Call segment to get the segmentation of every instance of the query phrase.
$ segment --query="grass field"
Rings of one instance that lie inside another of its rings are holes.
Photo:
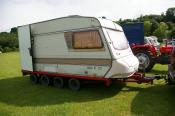
[[[109,87],[105,87],[102,83],[90,84],[85,84],[81,91],[76,92],[72,91],[67,88],[62,89],[58,89],[51,86],[48,87],[40,85],[35,85],[30,83],[29,78],[21,76],[19,58],[19,53],[8,53],[6,54],[0,54],[0,116],[34,116],[32,115],[41,116],[46,116],[44,115],[54,116],[52,115],[59,116],[63,115],[70,116],[87,116],[91,115],[104,116],[151,116],[175,116],[175,86],[173,85],[170,86],[165,84],[164,80],[156,80],[153,85],[147,84],[143,84],[129,83],[125,85],[123,84],[113,84]],[[156,65],[153,70],[150,74],[165,74],[167,71],[167,65]]]

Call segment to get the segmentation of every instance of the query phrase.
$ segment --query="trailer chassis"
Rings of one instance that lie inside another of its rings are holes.
[[[63,86],[63,79],[66,79],[70,81],[71,80],[73,80],[76,85],[76,82],[79,86],[74,88],[74,87],[71,86],[71,84],[69,85],[70,89],[75,90],[79,90],[80,88],[80,84],[79,80],[83,80],[96,81],[103,81],[107,87],[113,82],[117,81],[128,82],[134,82],[139,84],[144,83],[146,83],[153,84],[153,80],[156,79],[160,79],[165,77],[163,76],[158,75],[150,76],[145,76],[145,73],[141,73],[137,72],[132,75],[131,77],[125,78],[114,79],[112,78],[107,78],[101,77],[89,76],[73,75],[53,73],[43,72],[34,72],[30,71],[22,70],[23,75],[30,75],[30,80],[34,83],[39,83],[37,82],[42,81],[41,83],[45,85],[49,85],[49,81],[50,79],[54,79],[56,80],[57,78],[57,84],[62,82],[61,86],[60,84],[58,86],[54,84],[54,86],[59,87],[57,88],[62,88]],[[45,78],[44,81],[43,80],[42,82],[43,78]],[[40,79],[37,79],[38,78]]]

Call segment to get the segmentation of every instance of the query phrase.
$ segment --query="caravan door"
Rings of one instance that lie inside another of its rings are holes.
[[[33,65],[32,54],[31,50],[32,50],[31,42],[31,38],[30,25],[26,25],[24,26],[18,27],[18,33],[19,45],[21,60],[22,70],[31,71],[33,71]]]

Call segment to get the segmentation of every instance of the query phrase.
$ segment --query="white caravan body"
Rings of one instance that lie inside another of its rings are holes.
[[[69,17],[64,17],[46,21],[36,23],[22,26],[18,26],[18,32],[20,52],[22,68],[23,72],[44,72],[56,74],[70,75],[79,76],[92,77],[99,78],[97,77],[110,78],[125,78],[130,76],[136,72],[138,68],[139,64],[138,60],[133,54],[131,50],[127,40],[121,27],[115,23],[109,20],[101,18],[90,17],[76,16],[67,16]]]

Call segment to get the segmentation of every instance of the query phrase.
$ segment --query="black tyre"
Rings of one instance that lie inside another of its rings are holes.
[[[60,77],[55,77],[53,81],[53,85],[57,88],[63,88],[64,86],[64,79]]]
[[[37,75],[35,74],[31,74],[30,76],[30,80],[33,84],[37,84],[39,81],[39,79]]]
[[[135,56],[138,58],[139,62],[139,71],[143,71],[147,72],[151,70],[153,67],[155,63],[154,62],[150,54],[150,53],[145,50],[146,51],[143,50],[138,51],[134,52]]]
[[[50,78],[46,75],[41,75],[41,83],[42,85],[46,85],[46,86],[50,85]]]
[[[79,79],[73,78],[69,79],[69,80],[68,84],[70,89],[74,91],[76,91],[80,90],[80,86],[81,86]]]

